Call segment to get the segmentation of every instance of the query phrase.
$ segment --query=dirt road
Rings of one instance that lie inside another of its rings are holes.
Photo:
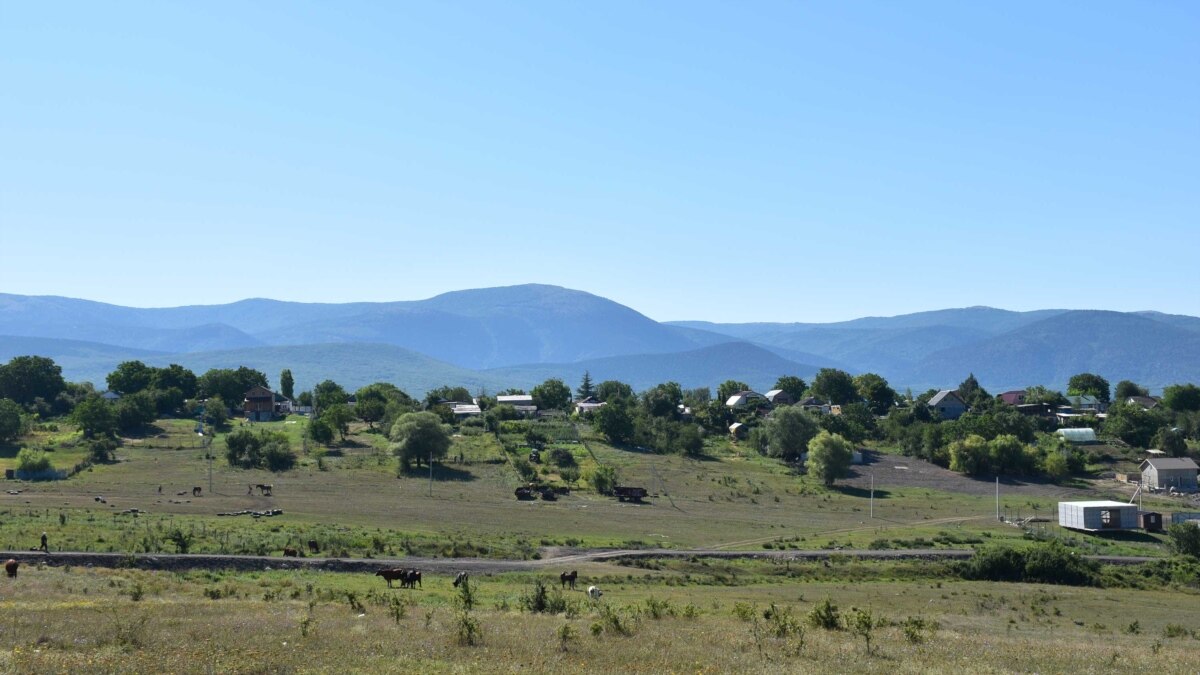
[[[944,549],[872,550],[786,550],[734,551],[703,549],[684,550],[662,549],[623,549],[619,550],[591,550],[532,560],[507,560],[476,558],[426,558],[374,559],[298,558],[202,554],[134,554],[79,552],[53,552],[49,554],[24,551],[0,552],[0,559],[15,559],[27,565],[38,565],[120,568],[125,567],[154,570],[229,569],[248,571],[291,569],[372,573],[381,569],[400,567],[420,569],[428,573],[453,575],[463,571],[480,575],[565,568],[573,565],[643,558],[771,559],[801,561],[820,561],[836,556],[868,560],[966,560],[974,554],[969,550]],[[1125,556],[1086,556],[1091,559],[1108,564],[1135,564],[1152,561],[1156,558]]]

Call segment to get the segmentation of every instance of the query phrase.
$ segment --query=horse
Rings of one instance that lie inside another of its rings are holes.
[[[8,559],[5,564],[5,572],[9,578],[16,578],[17,576],[20,563],[13,559]]]
[[[299,557],[299,550],[293,547],[288,546],[283,548],[283,557]]]
[[[272,490],[273,486],[270,484],[255,484],[255,486],[260,492],[260,496],[272,496]]]
[[[601,590],[596,586],[589,586],[587,590],[588,597],[592,600],[598,600],[603,594]]]
[[[575,586],[578,575],[576,569],[569,572],[564,572],[560,574],[560,584],[564,588],[569,586],[570,590],[575,590]]]
[[[453,582],[453,587],[458,587],[463,584],[468,582],[468,573],[464,571],[457,574]]]

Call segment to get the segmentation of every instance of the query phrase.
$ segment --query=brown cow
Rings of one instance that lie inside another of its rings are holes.
[[[5,569],[6,573],[9,578],[13,578],[17,577],[18,570],[19,566],[19,562],[13,559],[8,559],[5,564]]]
[[[283,552],[283,557],[299,557],[299,550],[293,547],[284,547]]]
[[[407,571],[399,568],[377,570],[375,576],[383,577],[387,582],[388,587],[392,589],[392,582],[398,580],[399,580],[404,588],[407,581]]]
[[[575,590],[575,586],[578,575],[576,569],[569,572],[564,572],[560,574],[560,583],[563,588],[569,586],[570,590]]]

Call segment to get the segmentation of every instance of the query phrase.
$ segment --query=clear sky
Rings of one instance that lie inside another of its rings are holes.
[[[1072,307],[1200,313],[1200,2],[720,2],[41,3],[0,0],[0,292],[74,296],[138,306],[220,303],[254,296],[306,301],[418,299],[454,289],[536,282],[579,288],[629,305],[656,319],[820,321],[981,304],[1017,309]]]

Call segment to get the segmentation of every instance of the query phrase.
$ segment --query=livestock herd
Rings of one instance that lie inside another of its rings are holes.
[[[422,574],[420,570],[408,568],[391,568],[376,571],[375,576],[381,577],[386,581],[389,588],[393,588],[393,581],[400,581],[400,588],[421,588]],[[573,591],[579,573],[575,570],[560,573],[560,583],[562,588],[568,588]],[[604,593],[595,585],[587,587],[587,594],[590,600],[598,600]],[[467,572],[459,572],[455,577],[452,584],[456,588],[468,582],[469,577]]]

